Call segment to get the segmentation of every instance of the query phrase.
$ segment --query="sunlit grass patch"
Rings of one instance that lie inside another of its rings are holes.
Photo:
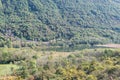
[[[0,64],[0,76],[3,76],[12,74],[12,69],[17,69],[19,67],[17,65],[9,64]]]

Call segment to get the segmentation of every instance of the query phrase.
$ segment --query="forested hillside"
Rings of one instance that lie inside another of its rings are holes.
[[[120,22],[120,0],[0,0],[0,80],[120,80]]]
[[[57,43],[59,43],[59,45],[63,45],[65,43],[69,43],[69,45],[84,44],[88,44],[88,43],[92,45],[94,44],[105,43],[112,43],[110,42],[116,43],[120,43],[120,1],[118,0],[69,0],[0,0],[0,30],[1,36],[10,36],[22,39],[32,40],[41,41],[50,41],[57,40]]]

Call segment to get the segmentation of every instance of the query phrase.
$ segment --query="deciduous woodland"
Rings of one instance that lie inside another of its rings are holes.
[[[0,0],[0,31],[1,35],[8,37],[14,37],[16,38],[12,40],[18,39],[17,40],[21,39],[24,40],[30,40],[46,42],[57,41],[56,43],[52,43],[61,46],[67,45],[68,46],[75,46],[81,44],[88,44],[92,45],[96,44],[113,43],[120,43],[120,1],[118,0],[86,0],[88,1],[82,0]]]
[[[11,80],[25,80],[29,79],[36,80],[75,80],[112,80],[119,80],[120,74],[120,50],[118,49],[103,49],[87,49],[79,51],[71,52],[63,52],[47,51],[49,52],[43,51],[44,52],[34,50],[29,48],[25,49],[18,49],[2,48],[0,54],[0,75],[3,77],[0,79]],[[6,74],[7,76],[4,75]]]

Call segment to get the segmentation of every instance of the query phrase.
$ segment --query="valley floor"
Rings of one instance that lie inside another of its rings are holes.
[[[74,80],[72,79],[79,80],[110,80],[110,76],[113,80],[119,80],[120,68],[120,49],[118,48],[100,48],[88,49],[78,50],[71,52],[67,52],[49,51],[41,51],[37,49],[33,48],[0,48],[0,74],[1,78],[0,80],[21,80],[33,79],[36,80],[48,80],[46,79],[53,80]],[[107,47],[109,46],[109,47],[114,45],[117,46],[114,44],[108,44]],[[106,45],[101,45],[104,46]]]

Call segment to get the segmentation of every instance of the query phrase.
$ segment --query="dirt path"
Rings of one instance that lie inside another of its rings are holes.
[[[120,48],[120,44],[107,44],[103,45],[95,45],[99,47],[103,47],[114,48]]]

